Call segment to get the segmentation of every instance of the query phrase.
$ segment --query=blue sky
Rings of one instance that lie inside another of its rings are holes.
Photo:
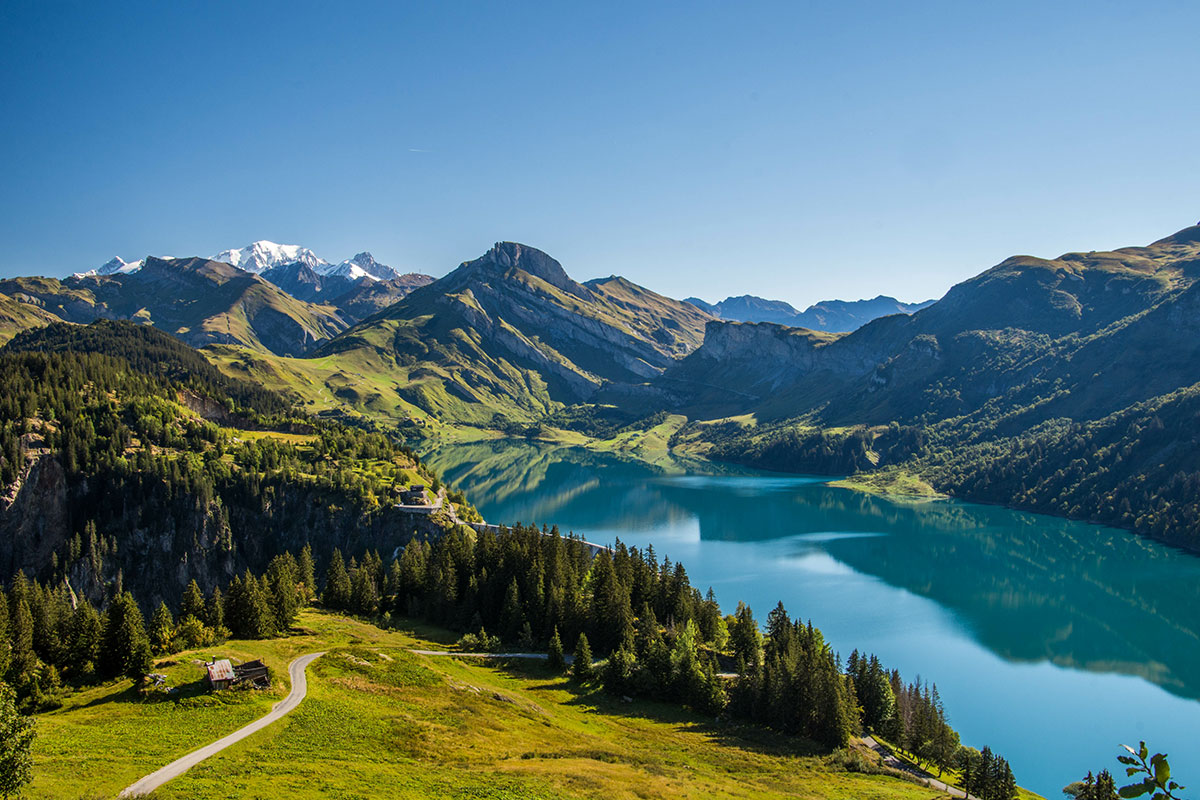
[[[551,252],[578,279],[617,273],[674,297],[757,293],[802,305],[830,297],[853,299],[882,293],[922,300],[1016,252],[1043,255],[1146,243],[1199,220],[1200,104],[1195,102],[1200,75],[1200,7],[1193,3],[635,3],[623,4],[295,3],[25,3],[6,0],[0,14],[0,275],[65,274],[120,256],[210,254],[260,238],[305,245],[334,261],[366,248],[387,264],[439,275],[506,238]]]

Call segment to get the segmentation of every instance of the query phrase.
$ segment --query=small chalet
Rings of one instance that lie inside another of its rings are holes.
[[[228,688],[236,679],[236,675],[233,667],[231,663],[228,659],[220,659],[206,664],[207,676],[211,688],[218,690]]]

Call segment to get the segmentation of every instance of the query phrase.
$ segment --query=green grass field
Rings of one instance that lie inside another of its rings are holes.
[[[431,629],[388,631],[332,614],[306,610],[298,623],[303,633],[272,641],[231,643],[209,650],[179,654],[158,666],[181,691],[169,700],[142,701],[125,681],[77,693],[60,710],[40,716],[32,798],[111,797],[139,777],[261,715],[286,692],[286,664],[298,654],[324,649],[330,652],[310,666],[309,694],[302,706],[280,722],[231,747],[158,790],[158,798],[676,798],[934,798],[937,792],[890,776],[844,771],[835,759],[807,750],[805,744],[758,730],[716,723],[666,704],[624,701],[571,683],[536,662],[476,662],[411,654],[409,647],[445,645],[446,635]],[[201,668],[192,661],[211,655],[264,658],[276,675],[273,691],[208,694],[200,689]]]

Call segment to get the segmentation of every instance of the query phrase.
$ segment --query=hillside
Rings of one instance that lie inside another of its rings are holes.
[[[284,792],[298,799],[351,793],[359,797],[450,797],[615,798],[736,797],[909,798],[927,800],[937,793],[893,776],[849,771],[842,761],[743,726],[713,725],[711,719],[647,700],[625,703],[600,691],[584,689],[538,666],[513,661],[496,664],[414,655],[409,649],[444,649],[445,633],[432,629],[386,631],[336,615],[312,611],[301,614],[297,635],[269,641],[233,641],[217,647],[178,654],[157,668],[185,690],[183,699],[130,703],[130,681],[89,689],[67,699],[63,709],[40,716],[31,798],[71,796],[84,792],[108,796],[184,752],[216,738],[263,713],[286,689],[281,677],[270,692],[236,693],[220,703],[197,703],[201,669],[192,661],[214,655],[264,659],[277,676],[286,676],[287,661],[303,652],[330,651],[309,668],[309,698],[286,719],[166,784],[156,796],[166,798],[218,795],[232,799]],[[857,750],[864,764],[874,756]]]
[[[399,399],[445,420],[495,426],[511,419],[529,419],[553,411],[562,404],[584,401],[607,382],[642,382],[657,375],[700,344],[707,315],[688,304],[665,298],[617,276],[581,284],[571,279],[558,262],[538,250],[514,243],[500,243],[480,258],[465,264],[319,348],[315,357],[355,358],[367,363],[371,373],[395,380]]]
[[[116,579],[148,601],[174,596],[192,578],[208,589],[246,568],[261,570],[275,554],[310,543],[319,557],[335,548],[391,548],[420,529],[434,534],[450,522],[438,515],[416,518],[394,509],[389,501],[398,486],[434,479],[409,453],[384,437],[305,417],[277,394],[224,376],[192,349],[151,327],[104,321],[85,327],[57,324],[19,335],[0,351],[0,571],[9,576],[20,570],[51,583],[67,579],[75,591],[99,602]]]
[[[297,355],[346,328],[336,308],[299,301],[268,281],[225,263],[196,258],[167,260],[148,257],[137,271],[73,276],[62,281],[51,278],[19,278],[0,280],[0,293],[34,306],[61,320],[85,324],[98,319],[126,319],[155,326],[197,347],[215,343],[237,344],[282,355]]]
[[[19,301],[5,294],[0,294],[0,344],[5,343],[20,331],[45,325],[58,320],[55,316],[33,303]]]
[[[697,420],[750,414],[755,423],[694,427],[678,441],[711,442],[710,455],[774,468],[836,472],[891,470],[917,472],[939,489],[962,496],[1122,525],[1195,548],[1200,514],[1187,492],[1200,475],[1200,451],[1189,444],[1194,426],[1187,422],[1200,374],[1200,227],[1192,227],[1150,245],[1107,252],[1070,253],[1051,260],[1018,255],[951,289],[942,300],[910,317],[881,318],[850,334],[823,338],[767,324],[710,323],[703,346],[665,373],[642,403],[660,402]],[[1164,419],[1179,422],[1162,435]]]

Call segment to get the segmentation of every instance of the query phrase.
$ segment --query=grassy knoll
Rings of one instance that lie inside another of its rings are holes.
[[[621,701],[597,691],[582,690],[537,663],[483,663],[413,655],[407,648],[446,639],[435,630],[388,631],[324,612],[306,611],[299,620],[304,634],[263,642],[233,642],[215,649],[178,654],[161,668],[177,686],[200,676],[192,660],[211,653],[266,658],[277,675],[274,691],[258,693],[225,692],[215,698],[182,690],[183,700],[139,701],[126,681],[72,695],[63,709],[40,717],[32,798],[111,796],[138,777],[260,715],[285,692],[286,663],[297,654],[325,648],[330,652],[310,667],[309,698],[290,716],[196,767],[155,793],[161,798],[328,798],[407,797],[536,798],[587,797],[622,798],[694,797],[715,798],[937,798],[931,789],[889,776],[845,771],[839,759],[808,751],[803,743],[752,729],[723,725],[665,704]]]
[[[831,482],[830,485],[862,491],[874,494],[901,497],[936,499],[946,496],[939,493],[927,482],[914,474],[894,469],[886,469],[876,473],[859,473],[843,479]]]

